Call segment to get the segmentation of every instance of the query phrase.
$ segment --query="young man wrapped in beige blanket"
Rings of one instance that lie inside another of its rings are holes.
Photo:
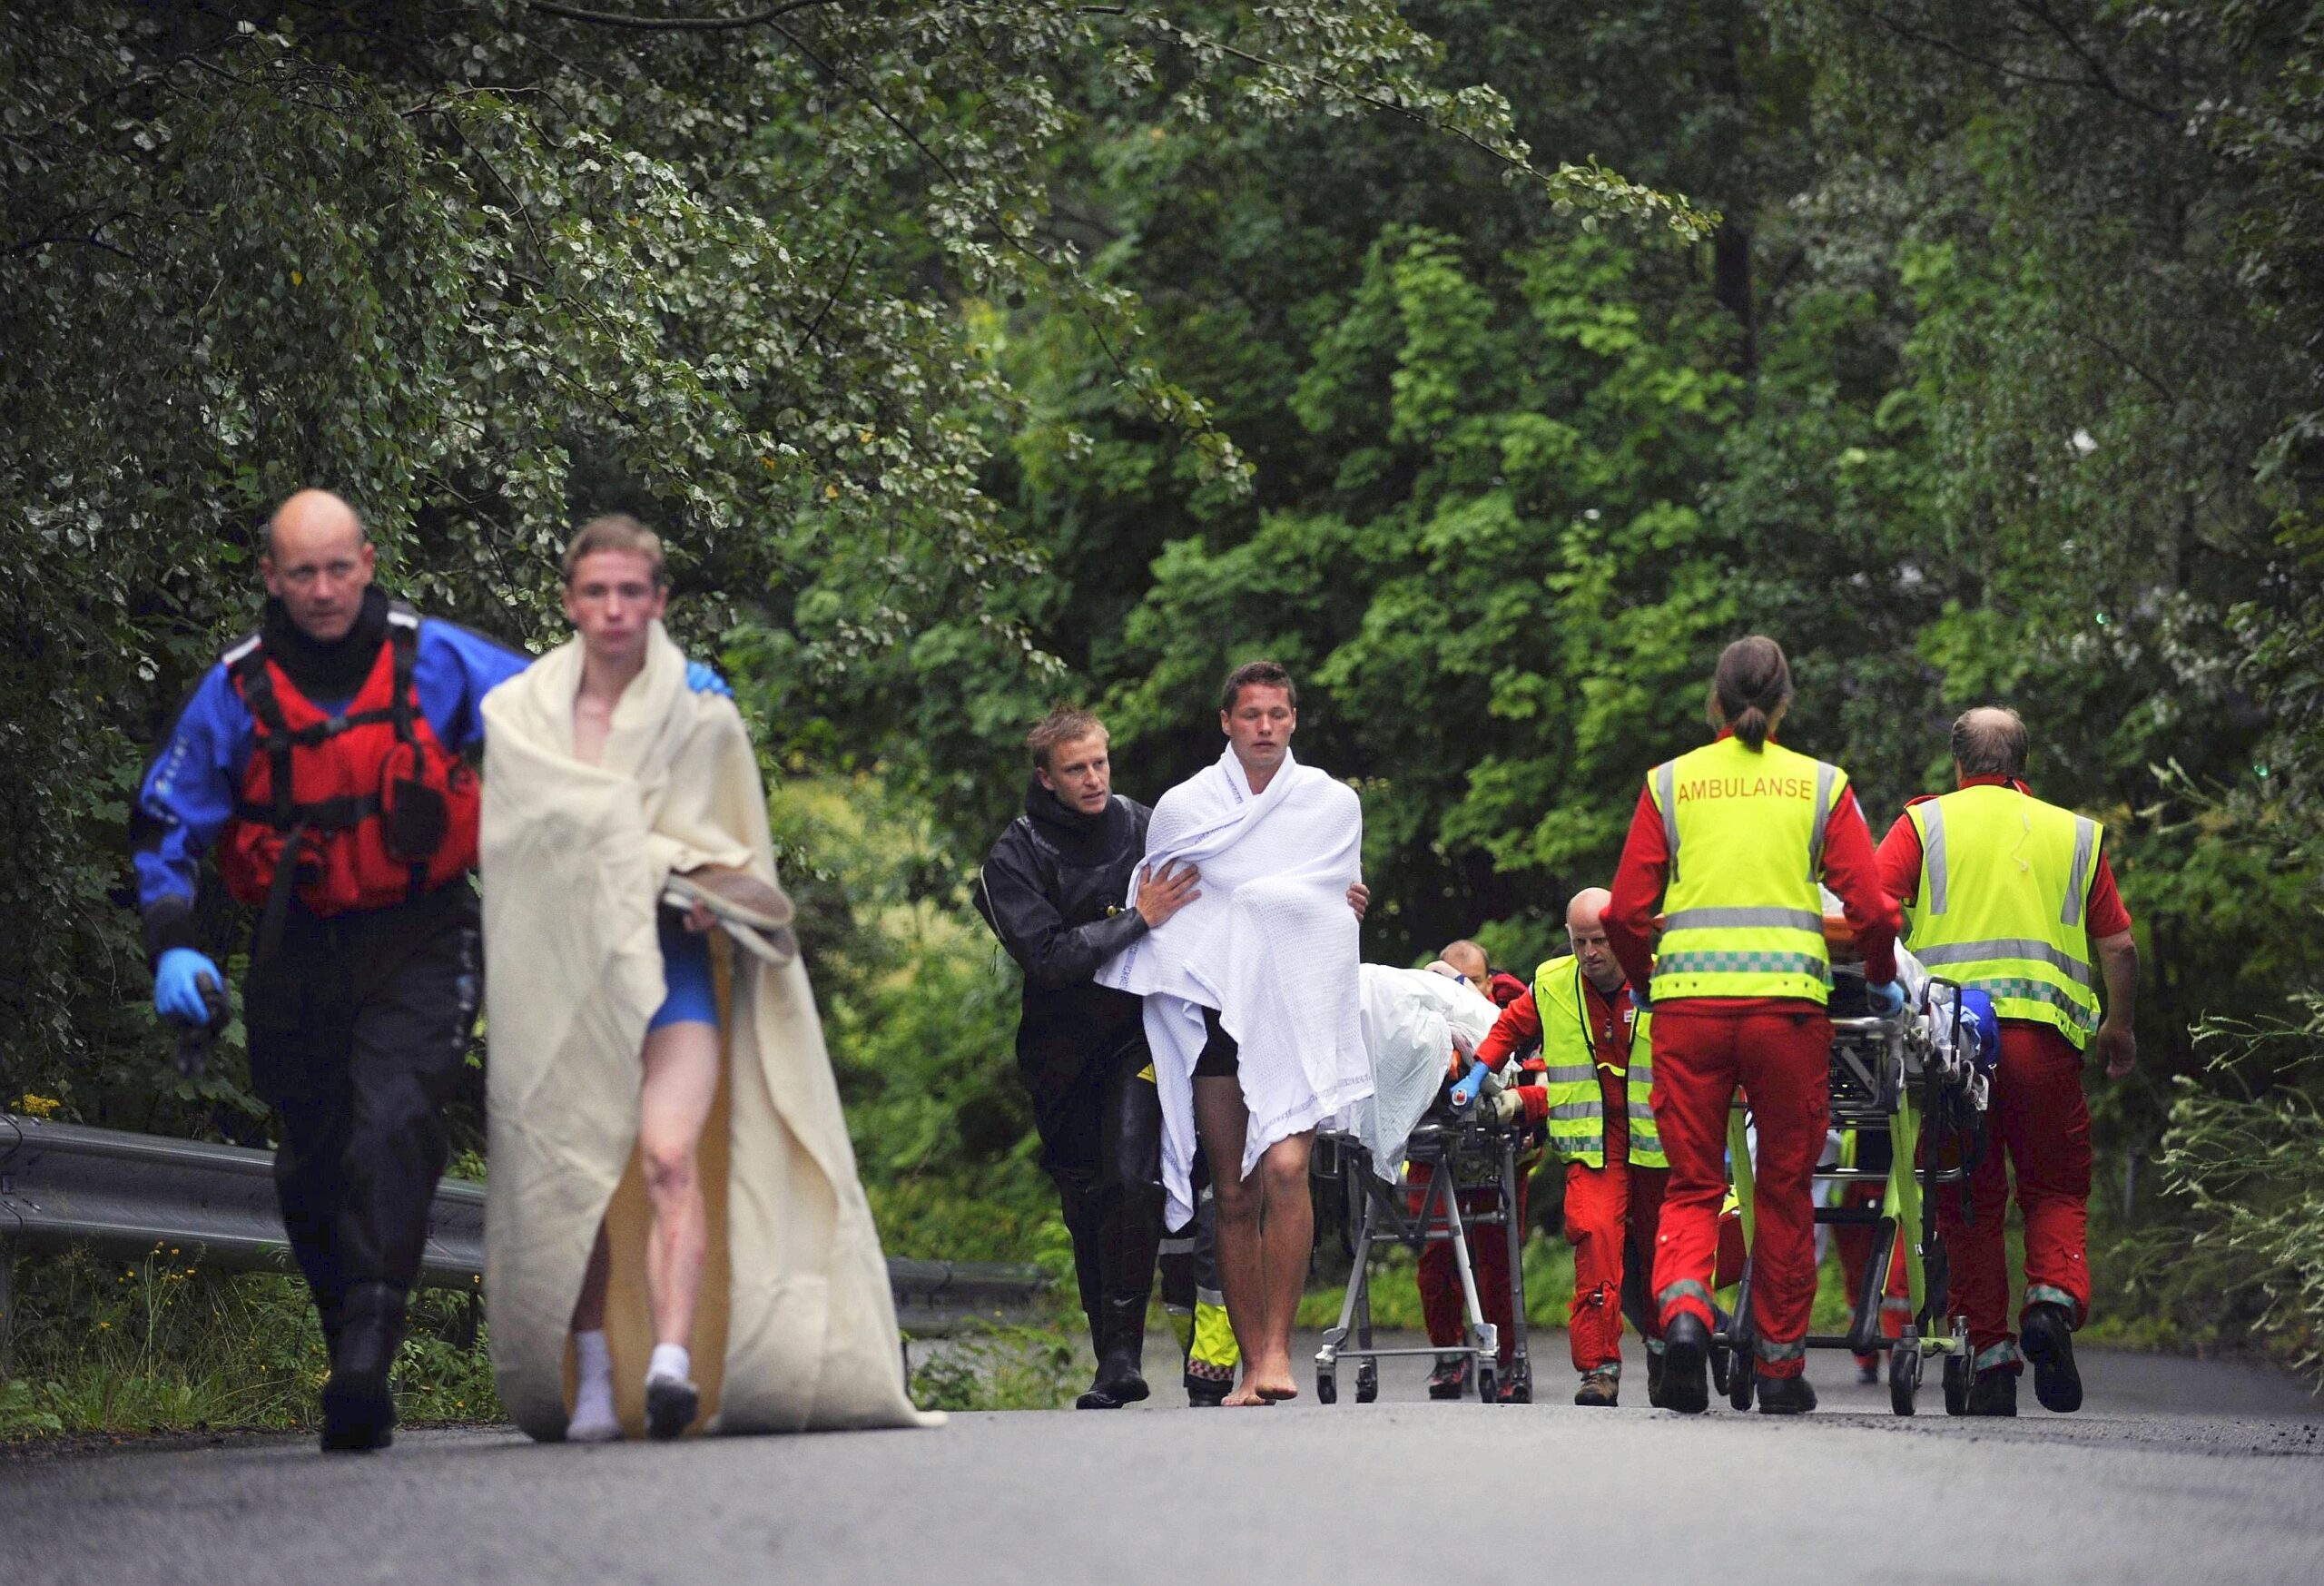
[[[907,1399],[886,1266],[859,1180],[812,993],[776,886],[757,759],[732,700],[687,689],[684,662],[658,621],[667,596],[658,541],[632,519],[598,519],[567,551],[566,607],[582,635],[490,694],[482,835],[490,1116],[487,1258],[493,1364],[507,1412],[531,1437],[556,1440],[926,1423]],[[691,904],[684,921],[656,916],[665,901]]]

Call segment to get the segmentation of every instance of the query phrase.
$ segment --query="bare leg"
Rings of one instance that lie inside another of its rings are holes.
[[[1314,1137],[1304,1133],[1276,1142],[1265,1151],[1253,1175],[1264,1196],[1261,1256],[1265,1297],[1262,1353],[1246,1372],[1244,1383],[1268,1402],[1296,1397],[1298,1390],[1290,1358],[1290,1339],[1308,1272],[1314,1238],[1313,1210],[1307,1174]]]
[[[1247,1180],[1239,1176],[1249,1118],[1238,1079],[1203,1077],[1193,1079],[1197,1129],[1206,1159],[1212,1166],[1216,1255],[1228,1316],[1246,1369],[1242,1384],[1222,1402],[1230,1407],[1270,1403],[1255,1390],[1254,1369],[1265,1338],[1267,1293],[1261,1246],[1262,1179],[1256,1174]]]
[[[641,1097],[639,1147],[653,1219],[647,1254],[647,1284],[656,1344],[688,1344],[707,1249],[706,1207],[698,1169],[698,1148],[719,1084],[719,1031],[714,1025],[691,1021],[666,1025],[647,1034],[644,1049],[645,1075]]]
[[[573,1313],[571,1325],[575,1333],[596,1332],[603,1329],[610,1271],[610,1246],[603,1222],[598,1227],[581,1291]]]

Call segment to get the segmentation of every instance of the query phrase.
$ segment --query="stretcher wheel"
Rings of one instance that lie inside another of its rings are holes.
[[[1967,1361],[1957,1350],[1947,1355],[1942,1374],[1943,1394],[1947,1414],[1956,1416],[1965,1415],[1968,1384]]]
[[[1499,1404],[1499,1380],[1496,1366],[1481,1364],[1476,1374],[1476,1383],[1479,1398],[1482,1403],[1491,1404]]]
[[[1751,1410],[1755,1391],[1755,1361],[1747,1352],[1736,1351],[1730,1365],[1728,1395],[1732,1407],[1738,1411],[1746,1412]]]
[[[1355,1387],[1355,1403],[1365,1404],[1375,1402],[1378,1396],[1378,1378],[1377,1370],[1368,1363],[1359,1368]]]
[[[1714,1344],[1709,1352],[1709,1368],[1715,1391],[1724,1397],[1729,1391],[1732,1352],[1723,1345]]]
[[[1336,1377],[1334,1373],[1320,1371],[1316,1374],[1315,1387],[1318,1403],[1327,1405],[1334,1404],[1337,1399]]]
[[[1888,1383],[1892,1412],[1898,1416],[1911,1416],[1915,1414],[1916,1392],[1922,1377],[1922,1358],[1915,1340],[1897,1343],[1889,1352]]]

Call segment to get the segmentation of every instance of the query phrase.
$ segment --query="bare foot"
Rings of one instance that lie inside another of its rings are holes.
[[[1262,1406],[1271,1404],[1272,1400],[1262,1395],[1254,1386],[1251,1378],[1246,1375],[1243,1382],[1221,1402],[1223,1407],[1237,1407]]]
[[[1243,1391],[1254,1393],[1263,1401],[1269,1403],[1295,1399],[1300,1392],[1287,1356],[1270,1363],[1253,1366],[1246,1370]]]

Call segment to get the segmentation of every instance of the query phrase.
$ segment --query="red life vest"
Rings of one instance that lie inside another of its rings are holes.
[[[387,635],[362,686],[340,716],[333,717],[307,699],[255,635],[226,653],[224,664],[254,723],[256,741],[219,852],[222,874],[233,898],[268,910],[261,939],[279,933],[282,907],[293,892],[310,911],[320,917],[400,903],[458,879],[476,863],[481,788],[474,770],[444,748],[420,708],[413,681],[419,619],[409,606],[389,606]]]

